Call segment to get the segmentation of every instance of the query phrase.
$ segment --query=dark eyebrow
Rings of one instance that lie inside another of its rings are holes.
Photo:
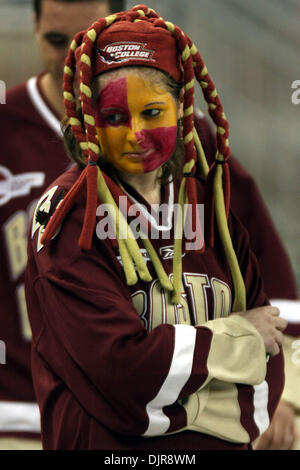
[[[151,102],[143,106],[145,107],[153,105],[162,105],[166,103],[164,102]]]

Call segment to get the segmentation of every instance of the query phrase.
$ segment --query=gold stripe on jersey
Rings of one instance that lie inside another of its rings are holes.
[[[249,435],[240,422],[240,416],[241,412],[238,400],[238,392],[237,387],[233,384],[217,380],[212,380],[210,384],[195,394],[198,402],[198,409],[195,414],[195,397],[191,396],[185,405],[183,405],[186,410],[188,418],[188,424],[186,429],[204,433],[210,435],[232,442],[241,443],[248,443],[250,439]]]
[[[23,438],[13,437],[0,437],[0,451],[5,450],[14,450],[12,451],[21,450],[43,450],[41,441],[38,438],[34,439]]]

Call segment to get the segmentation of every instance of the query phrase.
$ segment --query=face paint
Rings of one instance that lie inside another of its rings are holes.
[[[171,127],[159,127],[155,129],[147,129],[136,133],[139,142],[141,147],[148,155],[143,161],[143,170],[145,173],[157,169],[170,158],[174,150],[176,141],[177,131],[176,125]]]
[[[113,115],[118,113],[122,115],[128,122],[123,121],[121,125],[126,125],[131,128],[131,120],[129,108],[128,109],[127,95],[126,78],[124,77],[119,79],[111,81],[101,92],[97,100],[96,111],[95,109],[96,117],[96,126],[99,128],[106,128],[114,124],[112,120]],[[116,122],[115,124],[121,124]]]
[[[176,145],[177,125],[177,109],[176,104],[170,93],[138,75],[129,74],[121,78],[110,81],[102,90],[96,102],[95,115],[97,132],[102,149],[107,158],[118,170],[133,173],[149,172],[158,168],[170,158]]]

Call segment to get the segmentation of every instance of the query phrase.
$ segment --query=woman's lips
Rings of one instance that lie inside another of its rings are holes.
[[[123,156],[135,159],[142,160],[146,159],[148,156],[154,152],[154,149],[150,149],[140,152],[125,152],[121,155]]]

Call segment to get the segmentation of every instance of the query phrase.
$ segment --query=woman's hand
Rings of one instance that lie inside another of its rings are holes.
[[[264,342],[267,354],[270,354],[270,356],[276,356],[280,351],[280,347],[282,343],[283,339],[283,332],[287,326],[287,321],[279,317],[280,311],[277,307],[269,306],[255,308],[244,312],[233,313],[242,316],[248,320],[258,331],[262,337]]]
[[[254,450],[293,450],[299,438],[295,413],[292,407],[287,403],[281,400],[276,410],[270,426],[264,434],[258,439],[254,445]]]

